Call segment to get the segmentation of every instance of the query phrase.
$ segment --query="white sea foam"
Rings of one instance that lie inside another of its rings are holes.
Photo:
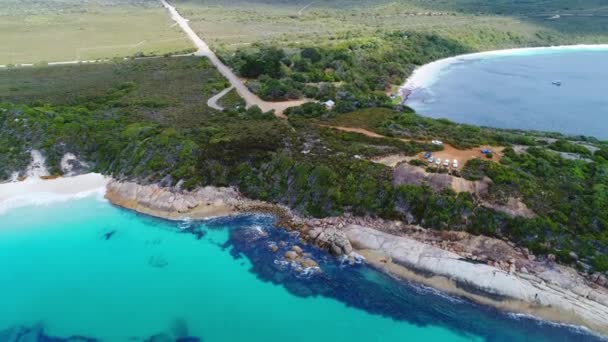
[[[540,55],[573,52],[596,51],[608,51],[608,44],[581,45],[571,45],[543,47],[506,49],[467,54],[452,57],[438,60],[424,65],[417,68],[401,87],[401,89],[405,89],[411,91],[423,88],[428,88],[436,82],[443,72],[453,65],[473,60],[485,59],[514,56]]]
[[[536,321],[540,325],[547,325],[567,328],[576,331],[587,334],[592,334],[603,339],[603,340],[608,341],[608,337],[596,334],[595,332],[583,326],[566,323],[562,323],[558,322],[548,321],[538,317],[530,314],[518,313],[513,313],[511,312],[507,314],[510,317],[517,320],[520,319],[530,319]]]
[[[26,206],[31,206],[48,205],[52,203],[69,201],[75,199],[80,199],[91,196],[97,196],[98,199],[103,199],[106,190],[107,178],[100,174],[95,174],[94,173],[74,177],[49,180],[44,180],[37,178],[31,178],[21,182],[15,182],[0,184],[0,214],[6,213],[9,210]]]
[[[34,193],[20,196],[16,196],[1,202],[0,203],[0,215],[4,214],[10,210],[22,207],[33,206],[41,206],[48,205],[59,202],[64,202],[72,200],[80,199],[95,195],[96,195],[99,200],[103,200],[105,192],[105,188],[102,188],[93,190],[81,192],[73,194],[39,193]]]
[[[309,279],[313,276],[321,271],[322,270],[318,267],[307,267],[305,268],[301,267],[297,267],[293,269],[298,273],[296,273],[296,277],[302,279]]]
[[[254,225],[252,228],[257,232],[260,234],[265,234],[267,233],[263,230],[262,226],[258,225]]]
[[[349,255],[353,257],[356,264],[360,264],[364,262],[365,262],[366,258],[364,256],[353,251],[353,252],[349,253],[351,254]]]
[[[465,302],[463,299],[449,294],[447,293],[431,287],[423,285],[418,283],[410,282],[410,284],[415,291],[420,294],[424,295],[429,293],[447,300],[453,303],[461,303]]]
[[[367,259],[363,256],[353,251],[348,255],[343,255],[339,257],[340,267],[344,268],[356,265],[364,264],[366,260]]]
[[[186,230],[191,228],[192,226],[193,221],[192,218],[188,217],[184,217],[178,224],[178,228],[181,230]]]

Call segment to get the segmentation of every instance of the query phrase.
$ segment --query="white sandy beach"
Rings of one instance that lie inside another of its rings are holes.
[[[97,173],[90,173],[79,176],[46,180],[38,178],[29,178],[25,181],[0,184],[0,214],[10,209],[35,204],[37,205],[69,200],[75,198],[81,198],[97,194],[101,197],[105,194],[106,188],[109,178]]]
[[[545,47],[521,48],[488,51],[461,55],[438,60],[418,67],[400,88],[411,91],[422,88],[428,88],[436,82],[441,74],[451,66],[468,61],[475,60],[504,57],[562,53],[588,51],[608,51],[608,44],[592,44],[582,45],[569,45]]]

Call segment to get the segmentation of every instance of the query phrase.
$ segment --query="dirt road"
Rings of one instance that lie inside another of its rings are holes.
[[[169,12],[172,18],[180,27],[197,48],[195,55],[207,57],[217,69],[230,83],[234,87],[238,93],[246,102],[247,107],[256,105],[264,111],[274,110],[277,117],[284,118],[283,111],[288,108],[298,106],[311,100],[300,100],[280,102],[274,102],[264,101],[250,91],[246,86],[229,67],[224,64],[209,47],[195,32],[190,26],[187,19],[181,16],[174,6],[170,4],[165,0],[161,0],[162,4]]]
[[[231,86],[223,90],[219,93],[210,98],[207,102],[207,105],[212,108],[217,110],[222,111],[224,108],[218,104],[218,101],[230,91],[235,88]]]

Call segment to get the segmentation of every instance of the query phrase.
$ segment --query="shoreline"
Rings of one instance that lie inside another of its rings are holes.
[[[602,336],[608,336],[608,292],[600,290],[595,293],[589,288],[573,279],[568,283],[564,279],[552,281],[551,278],[561,274],[566,278],[570,276],[568,267],[554,265],[555,270],[546,270],[540,274],[533,274],[512,270],[507,272],[482,263],[474,263],[463,258],[459,255],[409,238],[392,235],[365,227],[351,225],[344,228],[356,252],[362,255],[370,265],[396,278],[421,284],[448,294],[467,299],[479,304],[493,307],[514,314],[525,314],[555,324],[565,324],[583,328]]]
[[[86,174],[79,176],[49,180],[33,179],[20,182],[0,184],[0,213],[20,206],[35,205],[80,198],[96,194],[103,195],[111,204],[148,215],[171,220],[202,219],[251,213],[269,213],[277,217],[277,226],[299,232],[303,240],[333,254],[352,258],[357,255],[365,257],[369,265],[398,279],[415,282],[443,292],[518,315],[526,314],[552,323],[574,325],[608,337],[608,290],[600,286],[590,286],[571,269],[564,266],[537,261],[523,264],[521,259],[508,263],[478,260],[476,255],[459,250],[450,243],[461,240],[464,245],[481,238],[460,232],[447,232],[447,234],[458,234],[458,238],[418,227],[402,226],[401,222],[383,221],[378,219],[353,217],[349,215],[334,218],[316,219],[299,217],[288,208],[243,197],[233,188],[206,187],[188,191],[130,182],[120,182],[99,174]],[[529,273],[522,264],[530,268]],[[494,244],[490,249],[498,249]]]
[[[143,186],[128,182],[124,183],[112,181],[106,196],[113,204],[160,217],[174,219],[193,218],[201,204],[230,208],[229,215],[252,213],[270,213],[277,217],[277,226],[300,233],[301,239],[335,255],[353,259],[361,255],[367,259],[368,264],[390,275],[407,281],[411,281],[511,313],[531,315],[551,323],[575,325],[608,336],[608,289],[585,281],[574,269],[556,264],[552,261],[538,260],[501,240],[484,237],[475,237],[462,232],[436,232],[417,227],[403,226],[401,222],[382,221],[378,219],[353,217],[349,215],[339,217],[319,219],[300,217],[288,208],[243,197],[233,188],[204,187],[190,192],[158,187],[154,185]],[[461,247],[449,245],[454,240],[463,241],[463,245],[483,246],[490,250],[507,248],[511,254],[489,258],[478,258],[479,254],[488,251],[463,251]],[[404,228],[412,229],[414,233],[402,234]],[[190,203],[190,209],[183,207],[182,202]],[[421,238],[414,232],[425,231]],[[507,257],[513,261],[502,261]],[[151,208],[145,203],[151,203]]]
[[[22,181],[4,183],[0,184],[0,214],[12,209],[32,205],[43,205],[58,202],[87,197],[93,195],[97,195],[101,197],[105,194],[106,186],[111,179],[98,173],[89,173],[71,177],[61,177],[50,179],[32,178],[28,178]]]
[[[355,250],[364,257],[368,264],[398,280],[410,281],[453,296],[467,299],[478,304],[495,308],[506,313],[514,315],[524,315],[550,324],[563,325],[579,329],[583,329],[591,333],[597,333],[597,329],[593,330],[587,327],[584,320],[582,320],[575,314],[555,308],[549,307],[538,307],[522,301],[508,298],[493,298],[479,294],[473,293],[473,291],[467,291],[466,286],[444,276],[423,273],[404,265],[399,264],[387,259],[387,255],[371,250]],[[603,327],[600,328],[603,334],[607,334]]]
[[[565,45],[541,47],[531,47],[493,50],[466,54],[449,57],[437,60],[417,67],[399,88],[399,93],[402,94],[402,103],[405,103],[412,92],[418,89],[428,88],[437,82],[442,72],[454,65],[473,60],[517,56],[565,53],[592,51],[608,51],[608,44],[579,44],[575,45]]]

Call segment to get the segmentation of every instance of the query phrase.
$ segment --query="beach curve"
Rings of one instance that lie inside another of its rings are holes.
[[[539,47],[532,47],[494,50],[459,55],[441,59],[422,65],[416,68],[399,89],[400,94],[405,94],[403,97],[404,103],[413,90],[428,88],[438,80],[442,73],[452,66],[468,61],[484,59],[518,56],[523,56],[547,54],[551,54],[587,51],[608,51],[608,44],[579,44],[575,45],[566,45]]]
[[[12,182],[0,184],[0,214],[16,208],[33,205],[45,205],[56,202],[60,202],[97,195],[101,199],[104,195],[110,178],[98,173],[90,173],[72,177],[63,177],[45,180],[38,178],[29,178],[20,182]]]

